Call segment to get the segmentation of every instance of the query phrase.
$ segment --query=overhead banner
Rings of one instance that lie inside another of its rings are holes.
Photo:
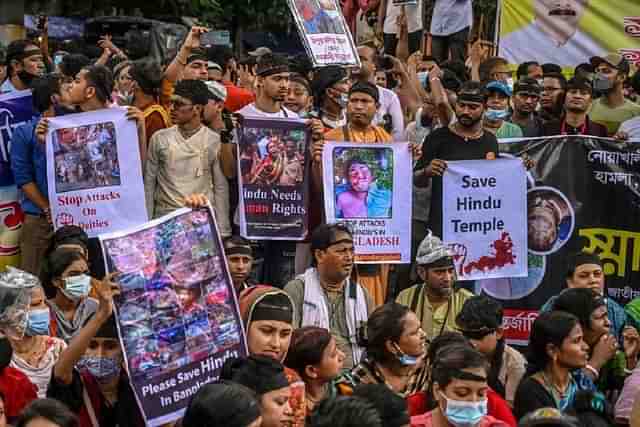
[[[181,209],[169,215],[128,230],[100,236],[106,271],[119,273],[117,279],[122,293],[114,298],[118,330],[127,369],[136,398],[147,425],[156,426],[172,423],[182,417],[189,402],[201,386],[217,380],[224,361],[229,358],[246,356],[247,350],[238,305],[212,210],[207,208],[197,210]]]
[[[349,29],[337,0],[287,0],[305,48],[315,67],[333,65],[339,65],[360,67],[359,57]]]
[[[603,56],[610,52],[616,52],[624,56],[632,63],[640,64],[640,13],[637,0],[617,0],[613,3],[609,0],[572,0],[563,2],[544,0],[502,0],[501,7],[499,54],[513,64],[520,64],[527,61],[537,61],[541,63],[554,63],[564,67],[574,67],[579,64],[587,62],[594,56]]]
[[[505,308],[505,329],[507,337],[525,343],[538,310],[548,299],[566,287],[567,262],[571,255],[581,251],[597,254],[603,262],[606,279],[606,295],[623,304],[640,295],[640,218],[638,214],[640,207],[640,149],[634,144],[624,144],[614,140],[574,136],[501,141],[501,156],[527,156],[536,164],[527,174],[527,187],[528,277],[489,279],[477,282],[483,291],[502,302]]]
[[[412,185],[412,156],[407,143],[382,143],[368,144],[345,142],[326,142],[323,149],[323,170],[324,200],[327,223],[343,223],[351,230],[354,240],[356,263],[411,263],[411,218],[412,192],[408,190]]]
[[[55,229],[67,225],[81,226],[91,238],[101,234],[120,230],[144,223],[148,218],[146,208],[137,130],[135,122],[126,118],[126,110],[117,107],[93,112],[67,115],[50,119],[47,137],[47,178],[53,224]]]
[[[10,164],[10,155],[11,139],[15,129],[33,119],[37,114],[33,108],[31,90],[6,93],[0,95],[0,272],[7,266],[18,266],[20,258],[20,236],[24,215],[19,202],[19,197]]]
[[[527,200],[527,184],[524,163],[519,159],[499,159],[494,161],[480,160],[458,161],[449,161],[443,177],[443,241],[451,247],[459,279],[468,280],[508,277],[527,277],[527,222],[526,218]]]
[[[248,239],[265,240],[304,240],[308,232],[308,209],[309,197],[307,179],[308,175],[310,132],[304,121],[296,120],[270,119],[256,119],[242,118],[239,133],[238,155],[240,219],[241,234]]]

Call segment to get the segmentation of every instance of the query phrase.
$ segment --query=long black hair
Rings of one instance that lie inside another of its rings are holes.
[[[544,312],[534,321],[529,339],[527,358],[528,363],[526,376],[529,376],[544,369],[551,360],[547,352],[547,345],[552,344],[559,349],[562,345],[563,341],[569,336],[571,332],[579,322],[578,318],[572,314],[562,311]]]

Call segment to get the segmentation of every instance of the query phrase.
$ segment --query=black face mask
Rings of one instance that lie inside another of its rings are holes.
[[[1,371],[8,366],[12,358],[13,350],[10,342],[7,337],[2,337],[4,338],[0,338],[0,371]]]
[[[24,70],[20,70],[17,74],[20,79],[27,87],[31,87],[31,85],[34,79],[39,76],[30,73]]]

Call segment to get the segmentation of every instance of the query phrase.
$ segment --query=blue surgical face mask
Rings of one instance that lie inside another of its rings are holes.
[[[91,277],[86,274],[82,274],[77,276],[71,276],[64,279],[65,285],[65,289],[63,290],[63,294],[73,301],[76,301],[80,299],[88,296],[90,290],[91,284]]]
[[[114,358],[108,357],[86,356],[78,362],[78,367],[87,371],[100,383],[104,384],[109,382],[120,375],[121,367],[120,361]]]
[[[27,327],[25,333],[28,336],[49,335],[49,331],[50,313],[48,308],[43,309],[33,310],[29,311],[28,316]]]
[[[397,344],[396,345],[396,349],[398,350],[398,354],[396,356],[401,365],[406,366],[413,366],[417,364],[419,359],[419,357],[409,355],[403,352]]]
[[[418,72],[417,75],[418,80],[423,89],[427,89],[428,81],[428,74],[430,74],[426,71],[422,72]]]
[[[485,112],[485,116],[487,119],[496,121],[497,120],[503,120],[507,118],[508,118],[509,114],[508,110],[504,109],[505,110],[500,110],[488,108]]]
[[[454,400],[447,398],[441,391],[441,395],[446,401],[446,407],[444,414],[449,423],[455,427],[476,427],[487,414],[487,399],[484,399],[477,402],[471,402]]]

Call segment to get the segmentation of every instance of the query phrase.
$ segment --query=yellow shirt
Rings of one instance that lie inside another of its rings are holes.
[[[457,331],[456,317],[461,310],[464,303],[467,299],[474,295],[466,289],[459,289],[452,294],[448,302],[441,305],[434,309],[428,298],[425,298],[425,292],[423,288],[424,284],[419,284],[405,290],[398,295],[396,302],[412,309],[421,321],[422,328],[430,341],[441,333],[448,331]],[[415,309],[411,307],[417,292],[417,303]]]

